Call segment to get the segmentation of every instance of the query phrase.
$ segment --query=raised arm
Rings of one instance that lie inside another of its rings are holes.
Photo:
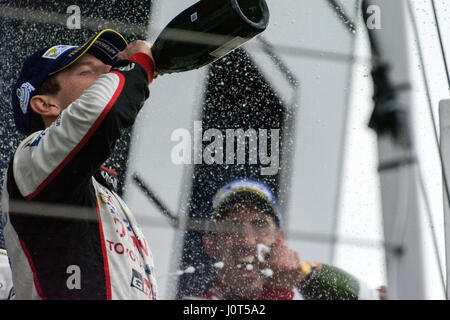
[[[129,127],[133,124],[139,111],[149,96],[148,84],[153,80],[154,64],[149,46],[142,41],[131,43],[121,54],[121,58],[127,60],[119,60],[108,73],[103,75],[75,101],[64,110],[59,117],[50,127],[27,138],[20,145],[15,154],[13,165],[14,179],[22,196],[29,200],[40,198],[44,200],[54,200],[65,191],[71,192],[84,187],[90,178],[110,155],[114,148],[115,142],[120,136],[121,129]]]

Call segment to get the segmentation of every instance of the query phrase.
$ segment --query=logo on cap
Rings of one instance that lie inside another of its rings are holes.
[[[16,93],[20,103],[20,107],[24,115],[25,114],[26,114],[28,110],[28,106],[30,99],[30,93],[36,89],[28,82],[22,84],[20,88],[18,88]]]
[[[44,58],[53,59],[57,59],[61,54],[70,49],[76,47],[74,46],[62,45],[58,45],[49,49],[44,53],[42,57]]]
[[[111,43],[104,39],[99,38],[94,42],[93,46],[96,47],[108,56],[112,60],[116,58],[118,52],[120,52],[120,50],[115,46]]]

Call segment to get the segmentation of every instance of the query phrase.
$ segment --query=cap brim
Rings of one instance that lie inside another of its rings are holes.
[[[108,65],[112,65],[116,62],[117,54],[125,49],[128,44],[122,35],[116,31],[111,29],[104,29],[81,46],[77,47],[66,55],[63,66],[48,74],[51,75],[61,71],[69,67],[85,54],[88,52],[98,58],[104,63]]]
[[[277,209],[273,205],[266,197],[258,192],[255,192],[255,190],[247,189],[231,193],[222,199],[222,200],[215,209],[211,218],[211,220],[220,220],[226,217],[226,213],[233,205],[238,204],[244,204],[246,205],[251,204],[256,206],[261,209],[261,212],[271,215],[275,220],[278,226],[280,222]]]

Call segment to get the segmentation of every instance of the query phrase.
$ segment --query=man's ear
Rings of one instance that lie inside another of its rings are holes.
[[[219,258],[218,251],[219,250],[217,246],[217,237],[216,235],[211,233],[208,233],[203,236],[203,239],[205,251],[210,257],[216,259],[216,260]]]
[[[54,104],[52,100],[49,96],[45,95],[35,95],[30,101],[30,105],[33,111],[38,114],[45,117],[58,117],[61,111],[59,107],[55,104]]]

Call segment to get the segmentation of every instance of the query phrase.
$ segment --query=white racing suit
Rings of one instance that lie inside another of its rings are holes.
[[[7,192],[3,192],[3,204],[9,205],[6,215],[7,223],[4,232],[6,247],[11,263],[16,299],[157,299],[157,293],[152,254],[129,209],[111,188],[101,168],[113,150],[122,129],[132,126],[139,111],[150,94],[148,86],[152,79],[154,64],[148,56],[138,53],[129,60],[119,61],[108,74],[103,75],[73,103],[61,113],[60,117],[47,129],[30,135],[19,146],[15,153],[7,174]],[[45,209],[49,203],[57,207]]]
[[[13,286],[10,267],[9,265],[8,258],[6,250],[2,249],[0,249],[0,300],[9,300],[13,298],[14,294]]]

